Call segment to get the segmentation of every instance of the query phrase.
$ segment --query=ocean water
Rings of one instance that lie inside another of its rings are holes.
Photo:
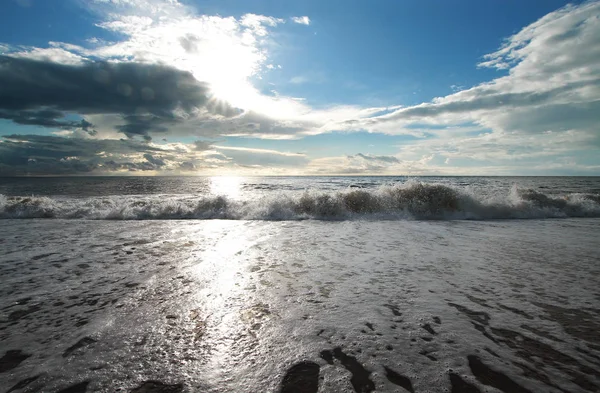
[[[0,178],[0,392],[305,392],[600,392],[600,178],[360,177],[198,178]]]
[[[273,177],[269,178],[203,177],[137,177],[133,178],[113,177],[74,177],[70,178],[0,178],[0,218],[122,219],[219,219],[282,220],[315,219],[343,220],[360,218],[375,219],[476,219],[583,217],[600,217],[600,177],[517,177],[432,177],[418,178],[396,177]]]

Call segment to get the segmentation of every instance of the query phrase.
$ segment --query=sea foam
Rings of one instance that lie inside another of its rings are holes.
[[[116,220],[172,219],[294,220],[309,219],[340,220],[363,218],[370,219],[431,219],[444,220],[469,219],[473,220],[584,217],[600,217],[600,194],[573,193],[562,195],[547,194],[530,189],[520,189],[515,186],[508,190],[497,190],[491,195],[460,187],[411,181],[404,184],[368,189],[349,188],[342,191],[330,192],[307,190],[302,193],[288,193],[283,191],[260,195],[253,199],[245,200],[232,199],[222,195],[140,195],[89,197],[85,198],[0,196],[0,219],[40,218]]]

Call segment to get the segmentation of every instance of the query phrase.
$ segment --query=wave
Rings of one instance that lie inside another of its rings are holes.
[[[462,188],[411,181],[402,185],[385,186],[375,189],[365,189],[349,188],[344,191],[332,192],[306,191],[300,194],[296,193],[275,192],[250,200],[240,201],[221,196],[111,196],[79,199],[39,197],[8,197],[0,194],[0,218],[8,219],[37,218],[116,220],[176,219],[292,220],[311,219],[340,220],[361,218],[374,219],[430,219],[445,220],[468,219],[472,220],[582,217],[600,217],[600,195],[575,193],[564,195],[550,195],[529,189],[521,190],[516,187],[489,195]]]

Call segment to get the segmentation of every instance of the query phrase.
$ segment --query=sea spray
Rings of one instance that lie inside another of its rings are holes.
[[[514,185],[510,190],[498,190],[493,194],[486,194],[464,187],[410,181],[403,184],[381,186],[377,188],[365,189],[350,188],[340,191],[305,190],[302,194],[281,191],[246,200],[235,200],[222,195],[137,195],[75,198],[59,197],[25,197],[0,195],[0,218],[11,219],[34,218],[87,219],[103,220],[185,219],[282,220],[317,219],[327,220],[368,219],[469,219],[474,220],[579,217],[600,217],[600,196],[596,194],[572,193],[561,195],[547,194],[531,189],[520,189]]]

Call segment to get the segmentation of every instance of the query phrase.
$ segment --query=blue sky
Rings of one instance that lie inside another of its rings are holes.
[[[600,175],[600,129],[600,3],[552,1],[300,1],[52,0],[7,0],[0,14],[0,123],[0,175],[65,174],[267,174],[528,175]]]

